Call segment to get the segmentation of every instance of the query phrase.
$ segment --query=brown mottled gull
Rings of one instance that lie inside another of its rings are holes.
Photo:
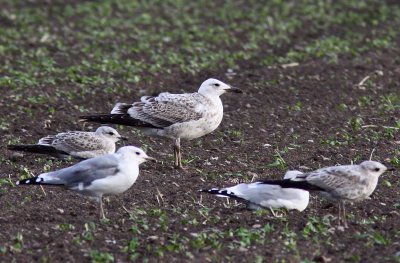
[[[87,159],[113,153],[115,152],[115,143],[121,139],[127,139],[119,135],[120,134],[114,129],[107,126],[100,126],[95,132],[75,131],[70,131],[61,133],[54,135],[50,135],[40,139],[37,144],[29,145],[8,145],[8,150],[13,150],[52,155],[58,158],[65,158],[69,156],[80,159]]]
[[[174,150],[175,162],[175,167],[182,168],[181,155],[180,139],[194,139],[205,135],[215,130],[221,122],[223,117],[223,105],[220,96],[226,92],[233,92],[240,93],[241,91],[215,79],[204,80],[197,93],[173,94],[165,92],[158,95],[157,97],[147,96],[142,97],[140,102],[135,102],[132,104],[120,103],[116,104],[110,114],[100,115],[82,116],[81,121],[118,124],[138,127],[146,134],[150,136],[158,136],[170,138],[175,140]]]
[[[339,225],[342,220],[346,228],[347,224],[345,214],[345,202],[349,202],[360,201],[368,198],[374,191],[377,186],[379,176],[387,170],[386,166],[376,161],[365,161],[358,165],[347,165],[327,167],[308,173],[298,175],[294,178],[288,180],[284,180],[283,184],[286,187],[297,188],[310,191],[316,191],[325,197],[339,203]],[[343,211],[341,211],[341,207],[343,207]]]

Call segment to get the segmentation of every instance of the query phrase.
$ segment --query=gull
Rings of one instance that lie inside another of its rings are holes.
[[[155,97],[151,96],[142,96],[140,102],[134,102],[133,104],[121,103],[117,103],[112,110],[110,114],[86,116],[81,116],[81,121],[118,124],[137,127],[143,131],[146,135],[170,138],[175,140],[174,149],[175,167],[182,168],[182,164],[180,140],[185,139],[189,140],[201,137],[215,130],[221,123],[223,116],[223,105],[220,96],[226,92],[230,92],[241,93],[241,90],[232,87],[216,79],[211,78],[203,82],[198,91],[194,93],[174,94],[164,92]]]
[[[377,186],[379,176],[387,170],[386,166],[376,161],[364,161],[358,165],[346,165],[327,167],[319,169],[315,171],[298,175],[293,178],[284,180],[279,184],[284,187],[296,188],[311,191],[315,191],[324,197],[332,201],[338,202],[339,214],[338,216],[339,226],[342,220],[345,228],[347,225],[345,214],[345,202],[353,202],[368,199]]]
[[[105,194],[116,194],[123,193],[131,187],[137,179],[139,172],[139,164],[149,160],[156,160],[150,157],[141,149],[133,146],[126,146],[120,148],[116,153],[106,155],[82,161],[72,166],[59,170],[40,174],[39,176],[26,179],[16,182],[17,185],[54,185],[63,186],[70,190],[97,200],[100,204],[100,214],[101,218],[106,219],[103,208],[102,197]]]
[[[55,134],[57,135],[49,135],[39,140],[37,144],[25,145],[9,145],[6,147],[10,150],[22,151],[34,153],[46,154],[63,159],[69,156],[80,159],[87,159],[113,153],[115,152],[115,143],[120,140],[126,140],[126,138],[119,135],[119,133],[113,128],[106,126],[100,126],[95,132],[71,131]]]
[[[289,210],[295,209],[301,212],[301,211],[305,210],[309,202],[309,192],[304,190],[293,188],[286,188],[279,185],[282,180],[268,180],[266,181],[262,181],[246,184],[248,183],[242,183],[231,187],[220,189],[215,188],[200,190],[202,192],[216,195],[220,197],[229,197],[247,202],[247,207],[252,210],[254,209],[269,208],[274,216],[276,216],[272,208],[285,208]],[[292,170],[294,171],[287,171],[283,179],[290,179],[302,174],[300,171]]]

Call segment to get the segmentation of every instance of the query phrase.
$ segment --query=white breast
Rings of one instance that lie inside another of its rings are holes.
[[[124,166],[124,162],[121,162],[119,167],[123,168],[115,175],[111,175],[102,179],[97,180],[93,181],[91,185],[87,189],[87,190],[101,194],[119,194],[124,192],[130,188],[133,185],[137,178],[139,173],[139,169],[137,165],[133,165],[125,164]]]

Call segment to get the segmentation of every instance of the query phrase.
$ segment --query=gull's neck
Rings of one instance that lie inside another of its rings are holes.
[[[216,104],[220,104],[222,103],[220,97],[220,95],[218,94],[213,93],[201,92],[197,92],[200,94],[212,101],[212,102]]]

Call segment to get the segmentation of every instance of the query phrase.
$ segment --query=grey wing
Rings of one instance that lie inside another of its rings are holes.
[[[131,117],[147,122],[157,127],[164,128],[176,123],[180,123],[199,119],[203,117],[203,112],[207,105],[208,100],[202,95],[197,93],[189,94],[176,94],[162,93],[157,97],[142,97],[141,102],[135,102],[128,111]]]
[[[330,167],[322,169],[306,174],[300,176],[305,176],[306,181],[311,184],[315,185],[324,189],[327,191],[331,191],[343,188],[351,187],[355,184],[359,183],[361,179],[360,174],[359,168],[358,170],[356,166],[350,166],[335,167]]]
[[[93,134],[95,133],[87,132],[70,132],[68,133],[64,133],[60,134],[54,139],[53,144],[58,150],[69,152],[73,151],[77,152],[84,151],[89,151],[101,149],[103,146],[102,140]]]
[[[82,183],[84,187],[89,185],[95,180],[104,178],[110,176],[112,176],[118,173],[118,160],[114,155],[110,154],[99,157],[86,160],[67,168],[45,174],[46,180],[48,183],[50,178],[54,178],[54,181],[61,182],[68,187],[72,187],[76,186]]]

